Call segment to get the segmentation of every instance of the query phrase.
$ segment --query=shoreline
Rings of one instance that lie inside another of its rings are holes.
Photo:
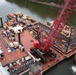
[[[34,0],[29,0],[29,1],[37,3],[46,5],[55,7],[59,8],[62,7],[58,4],[53,3],[55,2],[48,3],[46,2],[42,2]]]

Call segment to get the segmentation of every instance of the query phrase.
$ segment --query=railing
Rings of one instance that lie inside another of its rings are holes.
[[[8,48],[9,46],[8,42],[1,36],[3,35],[0,35],[0,38],[5,46],[6,47]]]

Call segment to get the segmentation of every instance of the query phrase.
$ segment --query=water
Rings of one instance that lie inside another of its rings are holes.
[[[72,69],[72,65],[75,65],[76,64],[74,60],[73,55],[72,57],[63,61],[50,70],[47,72],[43,74],[46,75],[74,75],[75,74]]]
[[[20,11],[24,13],[25,13],[30,16],[34,19],[40,22],[44,23],[45,21],[49,21],[53,20],[54,16],[55,17],[58,10],[58,9],[48,7],[48,6],[37,4],[23,0],[22,1],[16,0],[2,0],[0,3],[0,16],[1,14],[3,16],[3,20],[4,19],[7,13],[10,12],[16,12]],[[55,11],[54,12],[54,10],[55,10]]]
[[[35,3],[31,2],[30,2],[27,0],[1,0],[0,3],[0,14],[3,18],[4,21],[5,19],[5,17],[8,12],[16,12],[20,11],[27,14],[27,15],[31,16],[31,17],[39,22],[45,23],[47,21],[52,21],[56,16],[59,9],[57,8],[52,7],[48,6]],[[74,26],[76,23],[75,16],[76,18],[76,12],[72,17],[68,23],[68,25],[70,25]]]
[[[3,18],[4,22],[5,20],[6,14],[9,12],[16,12],[20,11],[30,16],[34,19],[38,21],[39,22],[45,23],[47,21],[52,21],[55,17],[56,16],[59,9],[57,8],[52,7],[48,6],[35,3],[30,2],[25,0],[0,0],[0,14]],[[71,58],[64,61],[59,64],[47,72],[43,74],[46,75],[74,75],[72,69],[71,70],[73,64],[74,66],[75,63],[73,57],[71,57]],[[76,12],[75,12],[72,17],[68,22],[68,25],[75,26],[76,24]]]

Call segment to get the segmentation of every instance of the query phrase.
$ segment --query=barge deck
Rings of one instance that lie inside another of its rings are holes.
[[[30,52],[30,50],[33,46],[33,44],[36,39],[35,40],[36,31],[34,30],[39,24],[42,29],[43,27],[43,30],[46,30],[44,32],[47,36],[46,32],[48,29],[48,33],[51,26],[49,28],[47,24],[43,25],[43,24],[37,22],[28,16],[24,16],[27,18],[23,19],[22,15],[23,16],[25,15],[21,13],[17,14],[17,15],[19,19],[19,21],[16,20],[16,17],[14,17],[16,14],[11,13],[11,17],[10,15],[6,15],[8,16],[8,20],[6,21],[4,25],[4,29],[0,31],[0,36],[1,34],[2,38],[0,38],[0,46],[3,53],[3,57],[0,57],[0,61],[4,67],[7,66],[8,66],[9,69],[8,70],[9,72],[13,70],[13,67],[12,67],[14,65],[14,69],[20,68],[21,66],[25,65],[24,57],[26,59],[27,56],[29,56],[28,59],[28,63],[30,59],[32,61],[30,61],[32,65],[35,61],[36,60],[37,60],[40,58],[37,58],[34,54],[33,56]],[[70,45],[69,43],[67,47],[64,47],[66,43],[68,43],[68,42],[65,38],[69,39],[70,37],[71,33],[67,34],[69,35],[63,35],[66,33],[62,34],[62,32],[56,41],[56,43],[50,48],[50,52],[51,51],[57,56],[52,59],[47,53],[43,55],[42,55],[47,61],[47,62],[43,64],[40,60],[39,61],[38,65],[42,67],[43,68],[39,68],[36,73],[31,71],[33,75],[39,75],[44,72],[51,68],[57,64],[65,59],[66,59],[70,57],[76,53],[76,47],[75,47],[76,45],[73,46],[73,48],[71,48],[71,43]],[[15,27],[18,26],[20,27],[19,31],[20,31],[20,35],[18,34],[19,32],[16,31],[14,27]],[[13,45],[10,44],[14,42],[15,42],[19,43],[15,45],[18,45],[16,49]],[[3,43],[6,43],[1,40],[3,39],[7,41],[5,42],[9,45],[5,47],[5,44]],[[11,40],[8,38],[12,36],[14,39],[13,41],[11,38]],[[71,26],[70,28],[69,26],[68,30],[70,33]],[[8,48],[11,48],[11,52],[9,52]],[[12,68],[11,69],[9,65],[12,64],[12,66],[11,66]],[[62,30],[64,31],[67,26],[64,26],[66,27]],[[66,37],[64,38],[60,37],[62,36]],[[9,29],[10,33],[6,31],[8,31]],[[16,73],[19,74],[19,73],[20,72]],[[13,73],[10,74],[13,75]],[[30,67],[28,67],[29,68],[30,70]],[[6,34],[7,32],[8,34]],[[9,36],[7,35],[9,34]],[[72,36],[74,36],[73,34]],[[68,37],[66,36],[70,36]],[[27,65],[29,66],[29,64]],[[24,70],[26,70],[25,68]],[[20,46],[22,47],[19,47]]]

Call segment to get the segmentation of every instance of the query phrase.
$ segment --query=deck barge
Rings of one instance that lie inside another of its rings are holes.
[[[1,62],[3,67],[8,67],[8,69],[7,69],[10,73],[10,75],[14,75],[14,72],[18,74],[15,75],[17,75],[28,69],[30,69],[31,74],[29,75],[41,75],[41,74],[54,66],[65,59],[69,58],[70,57],[76,53],[76,47],[75,42],[72,41],[75,35],[72,33],[76,33],[75,32],[74,28],[70,28],[72,27],[66,25],[62,31],[60,35],[52,47],[50,47],[50,51],[52,51],[55,55],[56,53],[56,57],[52,58],[46,53],[42,55],[42,56],[46,58],[47,62],[43,64],[40,60],[40,58],[37,58],[34,54],[33,56],[30,52],[30,50],[33,46],[33,42],[37,39],[34,37],[38,34],[37,33],[34,29],[38,26],[42,28],[43,28],[44,32],[46,35],[47,37],[47,33],[48,34],[52,24],[52,21],[50,24],[50,22],[45,24],[39,23],[34,20],[28,16],[23,14],[24,13],[11,13],[7,15],[7,19],[6,22],[5,22],[3,27],[4,29],[0,31],[0,37],[1,35],[0,42],[1,42],[0,45],[3,56],[1,57],[0,58],[0,62]],[[35,66],[37,66],[36,71],[34,71],[35,69],[36,68],[32,67],[32,63],[33,65],[35,62]],[[23,67],[24,69],[18,72],[18,70],[21,70],[19,69]],[[29,66],[24,66],[26,65],[25,63],[29,64],[27,65]],[[36,63],[35,61],[37,60],[38,62]],[[2,41],[3,39],[4,41],[4,42]],[[70,42],[69,40],[70,38]],[[15,43],[15,47],[14,45]],[[19,33],[21,34],[18,34]],[[10,49],[12,50],[9,50]]]

